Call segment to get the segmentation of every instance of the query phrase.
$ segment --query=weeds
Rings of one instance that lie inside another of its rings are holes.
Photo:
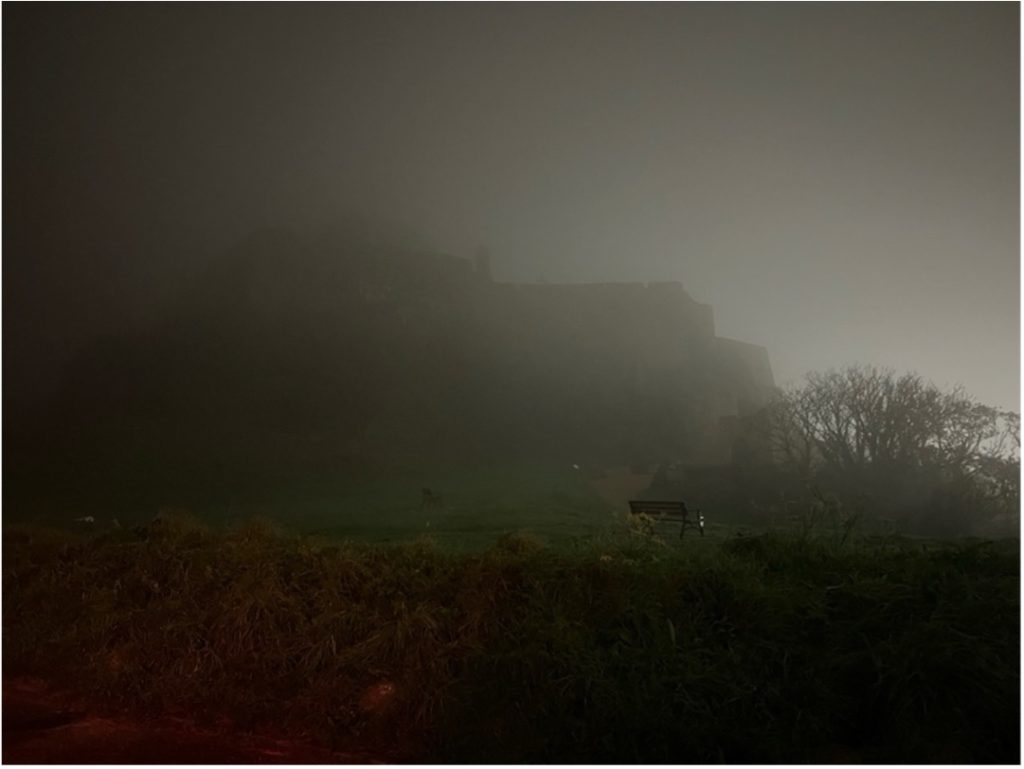
[[[147,526],[91,537],[20,527],[4,534],[4,660],[9,670],[58,678],[114,711],[183,713],[211,721],[228,716],[238,728],[308,733],[333,746],[377,744],[408,759],[458,762],[790,762],[826,760],[837,749],[858,761],[940,761],[949,753],[973,762],[1016,763],[1019,757],[1019,556],[984,543],[923,549],[920,544],[855,539],[852,535],[735,537],[714,549],[664,541],[642,526],[555,551],[527,534],[509,534],[484,553],[440,551],[429,539],[391,547],[290,537],[261,522],[218,533],[180,514],[163,514]]]

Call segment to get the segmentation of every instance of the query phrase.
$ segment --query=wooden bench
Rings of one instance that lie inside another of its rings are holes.
[[[681,521],[680,538],[684,535],[687,525],[698,528],[701,536],[704,536],[704,517],[699,509],[691,513],[687,508],[684,502],[680,501],[629,500],[630,510],[632,515],[645,514],[657,520]]]

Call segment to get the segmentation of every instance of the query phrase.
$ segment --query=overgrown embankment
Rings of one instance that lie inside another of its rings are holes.
[[[457,762],[984,762],[1017,763],[1019,756],[1019,555],[991,544],[944,546],[883,542],[838,545],[772,536],[738,538],[697,551],[627,533],[566,551],[551,551],[523,536],[508,537],[483,554],[447,554],[426,542],[390,547],[295,540],[258,524],[220,533],[171,519],[134,531],[83,539],[28,527],[5,530],[3,638],[5,672],[37,674],[88,694],[99,707],[142,713],[184,713],[203,722],[229,718],[234,728],[307,735],[334,746],[382,744],[409,758]]]

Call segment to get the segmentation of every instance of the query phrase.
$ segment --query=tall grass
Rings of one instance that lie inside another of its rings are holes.
[[[424,541],[388,546],[287,537],[261,522],[219,532],[174,516],[139,529],[86,538],[25,527],[7,529],[4,538],[4,660],[9,672],[35,672],[87,693],[98,706],[137,713],[176,712],[209,721],[228,718],[235,727],[307,735],[336,747],[373,745],[399,758],[457,762],[584,762],[1017,761],[1019,757],[1019,556],[988,544],[930,547],[904,541],[762,535],[712,543],[662,541],[645,532],[623,530],[559,552],[524,534],[507,535],[485,552],[455,554]]]

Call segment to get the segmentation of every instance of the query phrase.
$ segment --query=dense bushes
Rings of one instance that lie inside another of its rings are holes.
[[[312,735],[329,744],[370,743],[403,756],[455,762],[978,761],[1017,762],[1019,755],[1019,557],[988,544],[933,547],[890,540],[841,544],[772,536],[734,538],[719,547],[669,543],[625,533],[566,552],[551,551],[526,536],[507,537],[485,553],[453,555],[424,542],[388,547],[289,539],[258,523],[223,534],[173,519],[135,531],[84,540],[27,528],[4,533],[4,659],[8,672],[33,672],[67,683],[109,708],[185,713],[204,720],[228,716],[238,728],[270,728]]]

